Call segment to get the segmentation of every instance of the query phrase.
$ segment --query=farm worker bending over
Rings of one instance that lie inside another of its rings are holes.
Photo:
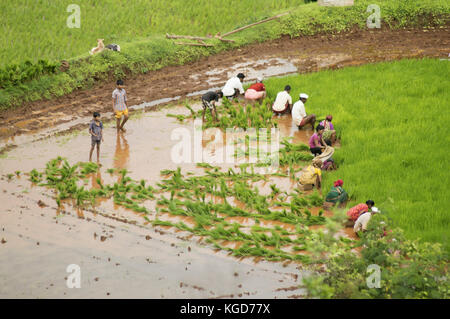
[[[336,140],[336,132],[332,123],[331,124],[332,119],[332,115],[328,115],[325,120],[319,123],[321,125],[324,127],[323,139],[327,144],[332,145]]]
[[[261,101],[266,97],[266,89],[263,83],[262,84],[263,79],[260,77],[258,77],[256,83],[251,85],[247,90],[245,93],[245,98],[249,100],[262,102]]]
[[[312,129],[314,130],[316,118],[315,114],[307,115],[305,109],[305,105],[303,105],[307,102],[308,96],[308,95],[304,93],[301,93],[299,97],[300,97],[299,101],[298,101],[293,105],[292,112],[292,118],[296,126],[300,129],[307,124],[311,124]]]
[[[323,162],[319,159],[313,159],[313,160],[312,164],[303,169],[302,172],[301,176],[299,178],[299,183],[303,190],[309,190],[313,188],[315,185],[319,190],[321,186],[321,169]]]
[[[319,124],[316,128],[316,132],[313,134],[309,140],[309,144],[311,153],[315,156],[319,155],[323,152],[321,151],[326,148],[326,145],[322,135],[324,131],[324,127]]]
[[[216,122],[218,119],[216,107],[215,103],[218,102],[219,98],[223,98],[223,93],[220,91],[217,92],[209,91],[202,96],[202,103],[203,107],[202,120],[205,121],[205,115],[206,109],[209,109],[211,115]]]
[[[292,103],[292,97],[290,96],[290,92],[291,88],[290,85],[286,85],[284,89],[284,91],[279,92],[276,97],[275,101],[272,107],[273,112],[278,115],[282,115],[283,114],[288,113],[291,111]]]
[[[228,99],[236,98],[239,94],[244,94],[245,92],[242,83],[245,76],[243,73],[239,73],[236,77],[233,77],[228,80],[222,90],[223,96],[224,96]]]
[[[348,217],[348,221],[347,226],[353,226],[355,221],[356,221],[361,214],[368,211],[374,206],[374,201],[372,200],[367,200],[365,204],[361,203],[349,209],[346,213]]]
[[[365,212],[361,214],[360,215],[356,221],[353,229],[355,233],[358,233],[360,231],[366,232],[368,224],[373,214],[378,213],[379,213],[379,211],[376,207],[372,207],[371,211],[369,212]]]
[[[126,92],[124,88],[124,84],[122,80],[118,80],[116,83],[117,87],[112,93],[113,105],[113,111],[115,114],[117,131],[121,130],[124,131],[126,130],[123,127],[126,122],[127,122],[128,118],[128,111],[126,103],[127,101],[127,97]],[[122,116],[125,119],[120,124]]]
[[[348,200],[348,196],[347,192],[343,189],[343,180],[341,180],[341,179],[334,182],[334,186],[331,188],[326,197],[325,201],[330,204],[332,204],[328,206],[332,206],[338,203],[342,203]]]

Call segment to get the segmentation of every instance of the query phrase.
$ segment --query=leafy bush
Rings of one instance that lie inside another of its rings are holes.
[[[304,281],[304,285],[308,288],[308,296],[314,298],[396,298],[450,298],[450,287],[448,277],[448,257],[441,248],[440,244],[422,243],[415,240],[408,240],[404,238],[403,233],[400,229],[388,230],[389,221],[386,216],[379,214],[371,218],[367,232],[363,233],[361,241],[363,248],[360,256],[351,251],[337,250],[332,252],[329,259],[325,263],[325,270],[318,271],[311,277]],[[367,272],[368,266],[374,264],[379,265],[381,272],[380,288],[369,288],[366,281],[369,275]]]
[[[8,65],[1,69],[0,70],[0,88],[5,88],[15,86],[37,78],[42,75],[47,74],[54,74],[58,69],[59,64],[40,59],[37,63],[33,63],[28,60],[20,64],[16,64]]]

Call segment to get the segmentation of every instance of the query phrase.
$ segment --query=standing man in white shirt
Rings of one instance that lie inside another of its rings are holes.
[[[245,77],[244,73],[240,73],[235,77],[233,77],[228,80],[222,90],[223,96],[229,99],[235,98],[240,94],[245,94],[245,92],[242,84]]]
[[[279,92],[276,97],[275,101],[272,107],[273,112],[277,115],[280,115],[291,112],[292,102],[292,98],[289,93],[291,89],[290,85],[286,85],[284,89],[284,91]]]
[[[307,115],[305,109],[305,105],[303,105],[307,102],[308,96],[308,95],[304,93],[301,93],[299,97],[300,99],[294,105],[292,109],[292,118],[295,124],[298,128],[299,130],[304,126],[308,124],[311,124],[313,131],[315,126],[316,118],[315,114]]]

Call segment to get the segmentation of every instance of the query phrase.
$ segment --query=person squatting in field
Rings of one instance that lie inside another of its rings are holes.
[[[325,120],[324,120],[318,124],[324,127],[324,131],[322,135],[324,140],[327,144],[331,146],[335,143],[336,139],[336,132],[332,123],[332,115],[328,115]]]
[[[377,207],[372,207],[370,211],[365,212],[361,213],[355,222],[353,229],[356,234],[359,234],[360,231],[364,232],[367,231],[367,227],[369,222],[371,218],[374,214],[379,213],[379,211]]]
[[[300,129],[308,124],[310,124],[313,130],[315,126],[316,118],[315,114],[307,115],[305,108],[305,105],[307,101],[308,97],[308,95],[302,92],[299,96],[299,101],[298,101],[293,105],[292,110],[292,117],[294,124],[298,127],[299,131]]]
[[[321,160],[316,158],[315,158],[310,165],[303,169],[299,178],[299,185],[301,189],[305,190],[309,190],[313,189],[314,185],[320,191],[322,179],[321,178],[321,168],[323,164]]]
[[[272,111],[278,116],[289,113],[291,112],[292,104],[292,98],[290,94],[291,89],[290,85],[286,85],[284,89],[285,90],[278,93],[274,102],[272,106]]]
[[[326,196],[325,201],[325,206],[333,206],[337,204],[345,203],[348,199],[348,195],[346,191],[343,188],[343,181],[344,180],[340,179],[336,181],[335,181],[333,186],[330,190]]]
[[[128,109],[126,104],[127,102],[127,97],[126,92],[124,88],[124,84],[122,80],[118,80],[116,83],[117,87],[112,93],[113,105],[113,111],[115,115],[117,131],[121,130],[125,132],[124,125],[128,119]],[[121,124],[121,122],[123,116],[123,120]]]
[[[209,91],[202,96],[202,103],[203,109],[202,116],[202,120],[205,121],[205,117],[206,109],[210,109],[209,110],[214,121],[217,121],[218,119],[217,111],[215,103],[219,101],[220,100],[218,99],[223,97],[223,93],[221,91],[217,92]]]
[[[242,84],[245,77],[244,73],[240,73],[235,77],[233,77],[228,80],[222,90],[223,96],[230,100],[234,98],[237,98],[240,94],[244,94],[245,92]]]
[[[103,129],[103,125],[101,121],[100,120],[100,115],[98,112],[94,112],[93,115],[93,119],[90,123],[89,128],[89,132],[91,136],[91,146],[89,158],[89,161],[92,161],[92,156],[95,146],[97,146],[97,163],[99,163],[100,145],[103,140],[103,135],[102,133]]]
[[[245,99],[252,101],[257,101],[261,103],[266,96],[266,90],[265,85],[261,82],[263,81],[262,77],[258,77],[256,81],[257,82],[253,84],[246,90],[245,95]]]
[[[370,210],[375,204],[373,200],[367,200],[365,204],[361,203],[349,209],[346,213],[347,217],[348,215],[348,220],[346,226],[348,227],[352,227],[358,218],[361,214]]]
[[[316,128],[316,132],[313,134],[309,140],[309,144],[311,153],[315,156],[320,155],[325,148],[326,148],[326,144],[323,138],[324,127],[323,126],[319,124]]]

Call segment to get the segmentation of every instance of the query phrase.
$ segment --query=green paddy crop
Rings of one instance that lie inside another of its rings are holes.
[[[449,106],[450,96],[448,75],[450,71],[449,61],[425,59],[421,60],[409,60],[348,68],[336,71],[324,71],[312,74],[270,79],[266,81],[269,99],[289,83],[292,87],[292,95],[295,99],[301,91],[308,93],[310,97],[306,106],[307,113],[314,113],[320,117],[331,114],[342,147],[337,149],[334,158],[339,167],[337,171],[326,173],[324,179],[324,191],[328,190],[334,180],[342,178],[351,198],[349,205],[373,199],[378,207],[392,219],[394,225],[403,229],[407,238],[442,243],[448,252],[450,248],[448,233],[450,217],[445,205],[450,195],[448,186],[450,181],[448,170],[450,162],[445,145],[450,141],[445,124],[449,116]]]

